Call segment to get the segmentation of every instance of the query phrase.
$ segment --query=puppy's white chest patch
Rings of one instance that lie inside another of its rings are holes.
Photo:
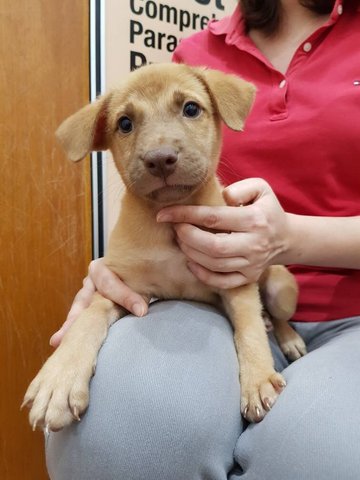
[[[116,271],[130,288],[137,292],[146,296],[168,299],[185,299],[202,301],[210,303],[217,303],[218,296],[196,278],[187,267],[187,261],[185,255],[176,247],[169,247],[167,248],[154,248],[145,252],[136,251],[136,256],[132,258],[131,264],[122,265],[120,271],[117,267]]]

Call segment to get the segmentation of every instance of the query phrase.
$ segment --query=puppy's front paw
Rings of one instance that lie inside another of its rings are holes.
[[[70,424],[74,419],[80,422],[80,415],[87,409],[89,398],[89,382],[93,372],[93,365],[86,362],[84,357],[79,358],[79,354],[76,355],[68,350],[61,350],[60,346],[59,348],[46,362],[40,371],[31,383],[25,395],[22,407],[27,405],[30,409],[29,416],[29,420],[34,430],[38,427],[46,427],[53,431],[57,431]]]
[[[285,387],[286,383],[285,379],[278,373],[273,370],[271,372],[262,376],[258,376],[256,381],[254,376],[249,377],[248,379],[241,382],[242,387],[241,406],[241,411],[244,418],[250,422],[260,422],[275,403],[278,396]]]

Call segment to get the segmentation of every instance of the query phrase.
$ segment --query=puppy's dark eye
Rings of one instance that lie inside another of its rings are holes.
[[[132,121],[127,117],[126,116],[122,116],[119,120],[118,122],[118,126],[120,130],[124,133],[129,133],[132,131],[133,127]]]
[[[184,106],[183,108],[183,112],[184,116],[190,118],[194,118],[200,115],[201,111],[201,109],[199,105],[197,103],[193,102],[187,102]]]

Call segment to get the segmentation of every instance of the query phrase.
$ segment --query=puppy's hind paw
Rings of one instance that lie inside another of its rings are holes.
[[[299,359],[307,353],[307,349],[305,343],[301,337],[295,332],[289,337],[281,338],[279,341],[280,348],[284,354],[290,361],[294,361]]]

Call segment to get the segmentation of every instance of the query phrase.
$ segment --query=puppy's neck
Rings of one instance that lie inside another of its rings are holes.
[[[171,223],[158,223],[156,217],[158,212],[167,205],[156,204],[141,198],[126,190],[122,199],[122,203],[118,220],[111,235],[109,245],[107,256],[112,252],[124,251],[124,244],[127,248],[138,249],[161,248],[174,247],[174,232]],[[208,182],[192,195],[185,199],[181,204],[192,205],[224,205],[224,201],[221,193],[222,189],[219,182],[214,175]]]
[[[173,203],[160,203],[142,198],[127,190],[124,195],[122,203],[124,207],[130,208],[135,214],[135,210],[139,209],[144,215],[144,213],[149,217],[156,218],[158,212],[163,208],[174,205],[222,205],[224,202],[222,198],[221,191],[222,189],[220,183],[216,177],[212,176],[209,180],[193,193],[181,201]]]

